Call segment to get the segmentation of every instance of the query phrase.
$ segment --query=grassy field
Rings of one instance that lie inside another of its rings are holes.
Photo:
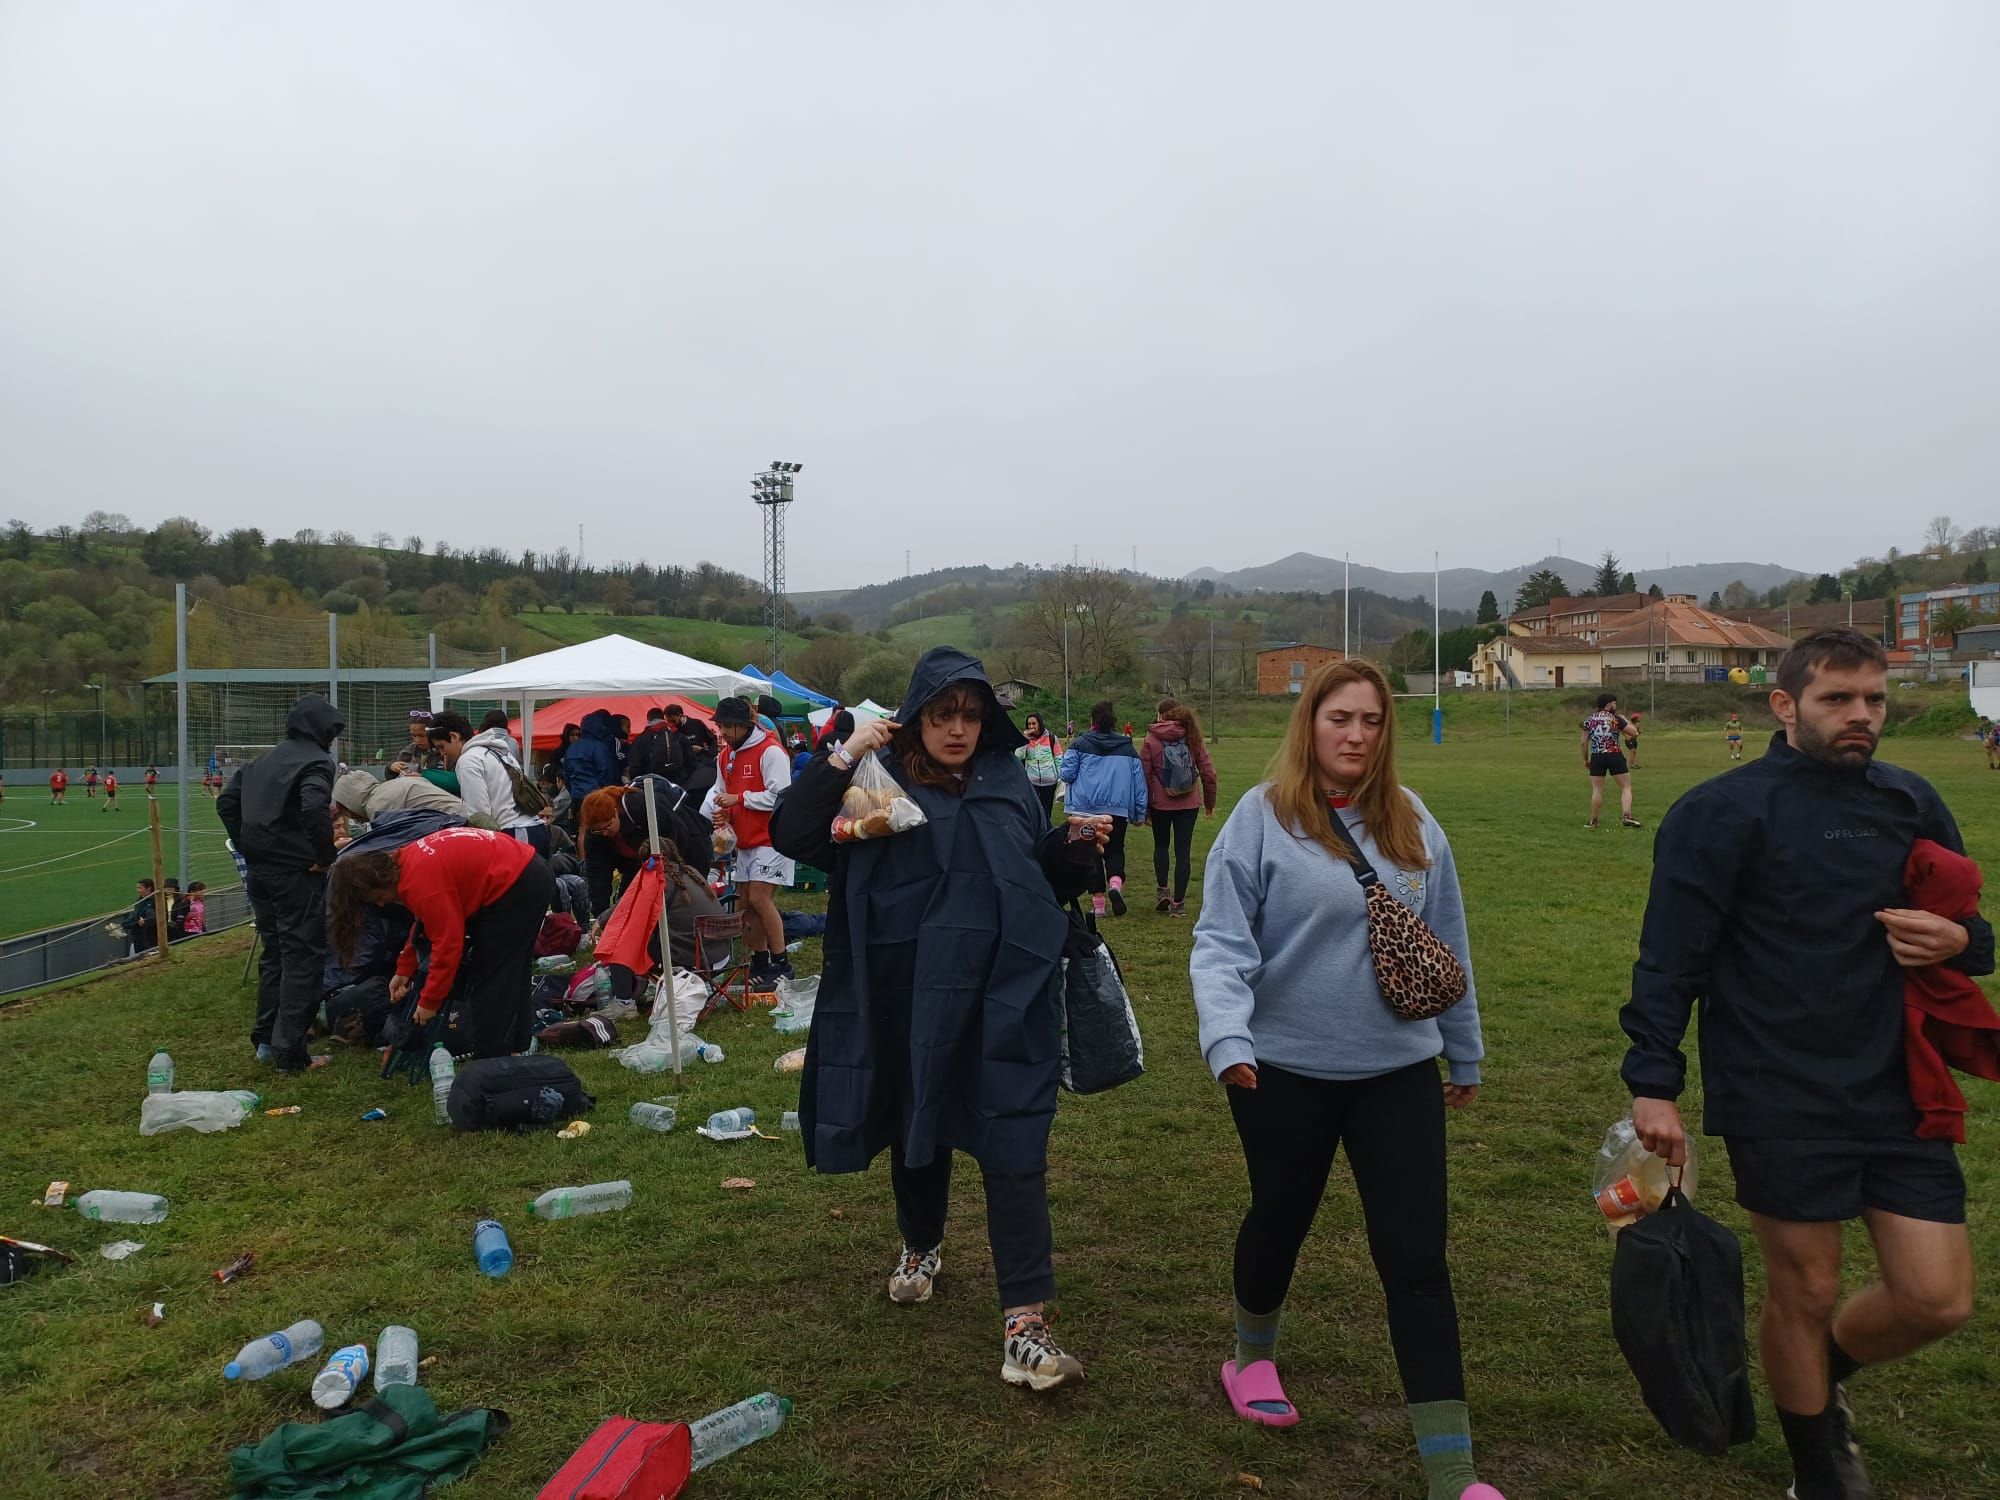
[[[585,611],[572,615],[551,611],[520,614],[516,623],[543,642],[533,648],[537,650],[576,644],[614,633],[719,665],[733,667],[761,659],[767,654],[768,631],[760,626],[747,626],[677,617],[625,616]],[[800,651],[807,642],[801,637],[786,633],[787,651]]]
[[[135,880],[152,872],[147,802],[143,784],[121,783],[117,812],[106,814],[103,799],[89,800],[76,776],[64,806],[51,806],[45,784],[23,785],[10,781],[6,805],[0,808],[0,938],[131,906]],[[224,846],[225,834],[208,797],[196,788],[191,818],[192,877],[216,886],[236,884],[236,870]],[[160,787],[164,869],[168,875],[178,875],[178,803],[175,788]]]
[[[21,1109],[0,1144],[0,1200],[16,1205],[3,1229],[78,1251],[81,1262],[0,1296],[0,1491],[13,1498],[220,1494],[228,1449],[311,1413],[308,1368],[230,1388],[219,1369],[243,1341],[306,1315],[323,1321],[330,1342],[369,1341],[391,1320],[419,1330],[440,1405],[504,1407],[516,1424],[460,1490],[483,1500],[530,1496],[603,1415],[692,1416],[764,1388],[798,1402],[784,1432],[696,1478],[690,1496],[1187,1496],[1234,1494],[1245,1471],[1275,1497],[1416,1497],[1422,1493],[1350,1179],[1338,1169],[1289,1302],[1282,1361],[1305,1420],[1287,1433],[1250,1429],[1229,1413],[1214,1374],[1231,1349],[1228,1265],[1245,1183],[1224,1101],[1198,1058],[1186,974],[1189,928],[1139,909],[1111,929],[1148,1037],[1148,1076],[1109,1095],[1061,1104],[1051,1158],[1063,1342],[1087,1363],[1087,1383],[1048,1401],[1000,1385],[997,1320],[976,1173],[960,1172],[945,1271],[931,1305],[899,1310],[882,1294],[897,1242],[885,1171],[825,1180],[805,1171],[795,1138],[720,1147],[683,1128],[660,1138],[625,1123],[630,1102],[666,1091],[596,1053],[575,1060],[599,1104],[586,1138],[453,1136],[430,1123],[428,1094],[379,1082],[371,1058],[344,1052],[321,1074],[278,1082],[249,1063],[240,938],[219,937],[176,951],[170,972],[129,975],[0,1010],[0,1041]],[[1605,1303],[1610,1247],[1587,1195],[1595,1143],[1623,1106],[1615,1010],[1625,992],[1649,867],[1651,833],[1582,830],[1585,787],[1567,737],[1548,733],[1406,746],[1404,771],[1451,833],[1467,892],[1489,1056],[1481,1099],[1450,1125],[1454,1256],[1481,1471],[1516,1500],[1746,1500],[1783,1494],[1789,1470],[1766,1398],[1763,1437],[1717,1462],[1674,1450],[1645,1413],[1611,1339]],[[2000,1493],[2000,1332],[1990,1311],[1947,1344],[1855,1383],[1861,1431],[1884,1499],[1963,1500]],[[268,1103],[305,1106],[218,1136],[136,1134],[145,1058],[164,1042],[188,1087],[262,1086]],[[733,1014],[704,1029],[729,1058],[689,1075],[683,1117],[746,1103],[771,1120],[796,1093],[769,1065],[785,1045],[764,1020]],[[2000,784],[1970,746],[1896,740],[1888,753],[1931,776],[1957,811],[1975,855],[2000,853]],[[174,1213],[157,1227],[102,1226],[27,1205],[53,1179],[168,1193]],[[1637,806],[1649,824],[1680,789],[1723,768],[1719,741],[1690,735],[1649,740]],[[2000,1260],[1994,1125],[2000,1089],[1973,1085],[1974,1142],[1965,1152],[1980,1262]],[[542,1188],[623,1176],[638,1190],[627,1213],[544,1225],[522,1211]],[[502,1217],[520,1260],[507,1280],[480,1277],[469,1252],[475,1218]],[[1227,800],[1256,777],[1273,742],[1230,738],[1217,753]],[[1719,1144],[1705,1141],[1703,1204],[1742,1231]],[[245,1249],[259,1256],[255,1274],[222,1288],[206,1274]],[[147,1247],[121,1264],[98,1258],[98,1245],[129,1236]],[[743,1197],[720,1189],[735,1174],[758,1180]]]

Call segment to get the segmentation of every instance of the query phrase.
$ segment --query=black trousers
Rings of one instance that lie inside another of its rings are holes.
[[[1052,819],[1054,798],[1057,784],[1052,782],[1046,785],[1036,785],[1034,789],[1044,808],[1045,819]]]
[[[458,982],[470,1015],[474,1055],[480,1058],[507,1056],[524,1050],[529,1044],[532,1020],[532,972],[534,943],[554,893],[554,879],[546,860],[530,860],[512,886],[495,901],[474,914],[467,923],[467,950]]]
[[[995,1269],[1000,1304],[1003,1309],[1046,1301],[1055,1295],[1051,1226],[1044,1174],[984,1174],[988,1238]],[[892,1148],[891,1173],[899,1227],[906,1245],[921,1252],[942,1243],[952,1168],[951,1153],[943,1151],[925,1167],[907,1166],[899,1143]]]
[[[327,945],[325,914],[326,875],[304,869],[263,867],[252,870],[248,890],[260,945],[257,1009],[252,1034],[253,1045],[270,1045],[279,1068],[303,1068],[308,1062],[307,1035],[320,999]]]
[[[1126,871],[1125,846],[1128,822],[1124,817],[1113,815],[1111,829],[1098,869],[1092,876],[1091,893],[1104,892],[1111,877],[1123,878]]]
[[[1282,1303],[1324,1191],[1336,1148],[1344,1142],[1364,1215],[1369,1246],[1386,1298],[1391,1340],[1408,1403],[1464,1399],[1465,1392],[1456,1308],[1446,1257],[1446,1175],[1444,1109],[1438,1064],[1429,1060],[1376,1078],[1354,1081],[1317,1080],[1259,1062],[1255,1090],[1231,1086],[1227,1092],[1248,1167],[1252,1201],[1236,1240],[1234,1278],[1236,1300],[1250,1313],[1269,1313]]]
[[[1169,848],[1170,842],[1174,859],[1172,895],[1175,901],[1184,900],[1191,874],[1191,847],[1199,808],[1168,811],[1155,811],[1151,814],[1154,849],[1153,855],[1157,886],[1165,888],[1168,883]]]

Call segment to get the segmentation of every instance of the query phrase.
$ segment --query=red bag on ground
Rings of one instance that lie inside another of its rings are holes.
[[[538,1493],[537,1500],[670,1500],[681,1493],[691,1470],[691,1433],[686,1423],[642,1423],[626,1417],[607,1418]]]
[[[582,931],[575,918],[565,913],[545,914],[536,942],[534,952],[536,957],[551,956],[572,956],[581,942]]]

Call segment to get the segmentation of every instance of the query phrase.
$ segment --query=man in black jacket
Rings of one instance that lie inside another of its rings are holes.
[[[714,783],[720,744],[714,730],[697,717],[687,715],[679,704],[670,704],[665,711],[665,726],[673,742],[670,760],[660,772],[695,796],[702,797]]]
[[[633,741],[629,754],[630,775],[634,781],[645,775],[668,775],[671,758],[672,740],[666,727],[664,711],[658,708],[648,709],[646,727]]]
[[[327,944],[323,873],[336,856],[330,810],[335,767],[327,748],[345,727],[338,710],[317,694],[307,694],[294,703],[286,721],[286,740],[235,773],[218,800],[218,812],[249,872],[247,886],[261,948],[257,1011],[252,1036],[258,1055],[288,1072],[308,1067],[307,1033],[318,1002]]]
[[[1978,975],[1994,969],[1994,932],[1981,917],[1962,923],[1906,907],[1904,864],[1920,836],[1962,853],[1959,831],[1935,790],[1913,773],[1873,761],[1886,713],[1886,657],[1878,642],[1849,630],[1821,630],[1796,641],[1780,664],[1770,706],[1783,726],[1762,759],[1692,789],[1662,820],[1632,993],[1620,1020],[1632,1043],[1623,1066],[1639,1140],[1674,1166],[1685,1160],[1685,1133],[1675,1101],[1685,1082],[1681,1045],[1692,1007],[1699,1002],[1705,1131],[1725,1137],[1740,1205],[1749,1213],[1766,1262],[1767,1292],[1760,1320],[1760,1351],[1795,1469],[1797,1500],[1856,1500],[1873,1494],[1854,1442],[1844,1383],[1859,1368],[1901,1357],[1959,1327],[1972,1313],[1973,1265],[1962,1176],[1950,1142],[1918,1139],[1903,1045],[1904,970],[1942,963]],[[1842,1221],[1865,1220],[1882,1276],[1839,1307]]]

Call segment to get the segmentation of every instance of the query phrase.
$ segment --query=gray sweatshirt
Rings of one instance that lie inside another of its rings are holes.
[[[1476,1084],[1483,1051],[1475,985],[1460,1003],[1436,1020],[1399,1020],[1380,995],[1367,945],[1365,899],[1351,867],[1279,823],[1260,784],[1241,797],[1209,852],[1190,968],[1203,1055],[1215,1076],[1234,1064],[1266,1062],[1312,1077],[1347,1081],[1377,1076],[1444,1054],[1452,1083]],[[1421,817],[1430,869],[1406,872],[1391,864],[1368,836],[1357,808],[1340,814],[1390,892],[1420,914],[1473,976],[1462,902],[1451,851],[1443,831],[1418,798],[1406,791]]]

